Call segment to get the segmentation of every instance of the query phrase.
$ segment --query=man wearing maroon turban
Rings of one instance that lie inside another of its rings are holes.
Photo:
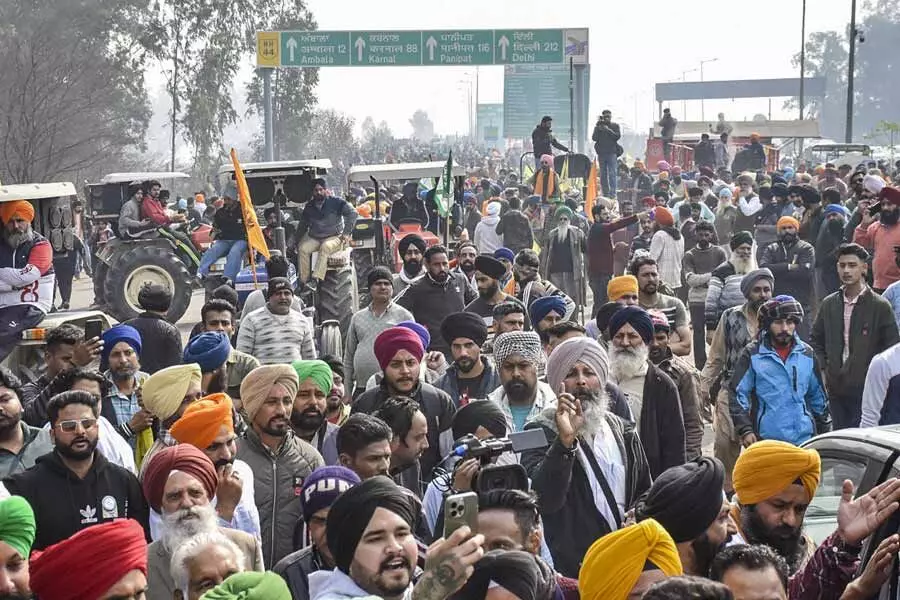
[[[421,340],[416,333],[405,327],[392,327],[379,334],[374,341],[374,353],[383,372],[383,377],[380,385],[363,393],[353,405],[352,411],[373,414],[392,396],[408,396],[417,401],[428,422],[428,437],[429,447],[420,458],[420,465],[424,479],[431,480],[431,471],[450,450],[453,442],[451,428],[452,417],[455,413],[455,404],[448,394],[419,379],[421,363],[425,350]]]
[[[30,585],[37,598],[50,600],[76,600],[142,597],[147,587],[147,547],[142,526],[132,519],[118,519],[81,530],[69,538],[33,554],[30,560]]]

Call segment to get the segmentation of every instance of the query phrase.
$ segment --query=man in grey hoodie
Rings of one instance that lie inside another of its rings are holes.
[[[442,600],[458,590],[468,579],[468,571],[483,555],[484,535],[478,534],[470,537],[471,531],[465,526],[455,531],[446,539],[437,540],[429,549],[424,573],[414,586],[411,579],[418,560],[418,547],[412,531],[420,511],[419,501],[385,476],[376,476],[344,492],[331,507],[326,522],[327,545],[333,555],[336,568],[332,571],[316,571],[309,575],[310,600],[350,600],[377,597],[389,600],[409,600],[415,593],[416,600]]]

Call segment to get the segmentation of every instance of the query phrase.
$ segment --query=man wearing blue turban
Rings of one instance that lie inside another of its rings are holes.
[[[150,427],[153,419],[153,414],[141,407],[137,392],[150,375],[140,370],[140,355],[142,348],[142,342],[139,332],[129,325],[121,324],[105,330],[101,336],[104,344],[101,356],[101,367],[106,365],[107,369],[104,374],[111,384],[109,399],[114,410],[119,431],[134,448],[137,435]]]

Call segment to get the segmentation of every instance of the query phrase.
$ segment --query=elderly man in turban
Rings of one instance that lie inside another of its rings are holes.
[[[725,474],[723,464],[714,458],[702,457],[678,466],[669,468],[660,475],[635,507],[635,519],[639,522],[653,518],[662,525],[671,536],[676,545],[685,574],[708,578],[713,559],[731,538],[728,531],[730,505],[724,497],[723,488]]]
[[[557,570],[569,577],[576,577],[583,554],[595,540],[622,527],[625,513],[650,484],[650,473],[641,443],[632,424],[609,412],[606,386],[609,370],[607,352],[594,340],[584,337],[567,340],[556,347],[547,364],[547,382],[556,389],[557,405],[546,408],[525,429],[542,428],[550,443],[549,448],[522,452],[522,461],[541,500],[541,509],[547,539]],[[608,465],[602,470],[598,464]]]
[[[226,394],[214,394],[202,398],[186,408],[183,415],[171,428],[170,435],[178,444],[188,444],[200,450],[212,461],[218,475],[218,482],[214,497],[215,506],[220,525],[248,533],[257,538],[261,537],[259,513],[255,501],[254,475],[249,465],[242,460],[236,459],[237,448],[232,400]]]
[[[254,599],[277,600],[293,600],[291,592],[282,578],[270,572],[245,572],[232,574],[224,582],[202,595],[202,600],[250,600]]]
[[[705,316],[707,339],[711,337],[717,326],[723,312],[729,308],[742,305],[746,298],[741,291],[741,283],[744,276],[757,269],[756,259],[753,254],[754,237],[750,231],[737,231],[732,235],[729,245],[731,252],[729,259],[718,266],[714,269],[709,280],[705,308]]]
[[[59,600],[84,600],[88,598],[103,600],[143,597],[147,590],[147,547],[142,526],[132,519],[118,519],[83,529],[70,537],[32,555],[30,562],[30,588],[37,598]]]
[[[740,287],[745,299],[743,304],[726,309],[723,313],[714,333],[708,355],[708,360],[701,373],[701,377],[712,392],[715,409],[715,432],[714,451],[716,458],[722,461],[726,471],[725,491],[729,494],[733,491],[731,473],[741,449],[740,437],[735,430],[731,417],[728,385],[741,352],[756,336],[758,329],[758,311],[760,306],[771,298],[774,285],[774,277],[769,269],[758,269],[743,276]]]
[[[533,331],[515,331],[499,335],[494,342],[494,359],[500,374],[500,386],[488,395],[488,399],[495,402],[500,406],[507,418],[507,429],[511,432],[523,431],[526,423],[546,409],[556,406],[556,397],[552,388],[538,379],[538,370],[544,366],[544,357],[540,337]]]
[[[327,397],[332,388],[334,375],[330,366],[322,360],[296,360],[291,365],[298,375],[299,387],[294,402],[290,420],[295,435],[314,446],[322,456],[326,465],[338,465],[338,456],[336,444],[336,438],[339,427],[326,419]]]
[[[863,542],[896,512],[900,498],[900,479],[892,478],[854,499],[855,487],[850,480],[843,481],[836,531],[815,548],[803,532],[802,526],[805,513],[815,494],[821,474],[821,460],[816,450],[799,448],[787,443],[775,441],[761,441],[745,450],[738,459],[733,476],[736,495],[732,512],[741,534],[748,543],[767,545],[787,561],[791,573],[797,573],[790,579],[788,596],[792,598],[838,598],[857,571]]]
[[[392,279],[393,293],[395,297],[412,284],[424,277],[425,273],[423,258],[426,247],[426,241],[420,236],[413,233],[403,237],[398,244],[398,252],[403,265],[399,273],[394,274]]]
[[[310,598],[330,596],[328,590],[341,590],[341,597],[375,597],[392,598],[407,597],[413,590],[412,576],[418,559],[418,548],[412,533],[421,509],[418,501],[387,477],[376,476],[348,489],[332,505],[328,514],[326,526],[327,543],[336,564],[334,571],[316,571],[309,576]],[[468,576],[469,568],[481,558],[484,536],[474,534],[464,525],[446,539],[437,541],[429,548],[426,569],[414,587],[420,591],[414,596],[426,598],[446,598],[462,586]]]
[[[417,401],[429,424],[427,436],[429,447],[419,459],[424,481],[432,479],[432,471],[449,452],[453,442],[450,435],[451,420],[456,409],[454,402],[447,393],[421,380],[420,375],[424,350],[421,338],[409,328],[397,326],[386,330],[377,336],[374,345],[374,351],[383,372],[383,377],[380,385],[362,394],[353,405],[352,413],[374,414],[389,397],[401,395],[410,397]]]
[[[21,200],[0,203],[0,218],[2,222],[3,252],[0,261],[0,323],[4,324],[0,330],[0,360],[6,357],[16,345],[23,330],[37,326],[51,309],[54,297],[53,249],[48,241],[32,229],[31,224],[35,217],[35,209],[29,201]]]
[[[557,226],[547,234],[546,246],[541,253],[541,275],[571,298],[576,299],[581,298],[582,273],[584,272],[584,257],[587,251],[587,245],[585,234],[571,223],[574,216],[572,210],[566,206],[561,206],[552,214]]]
[[[104,344],[101,354],[101,368],[108,368],[104,375],[110,383],[109,399],[115,412],[119,433],[131,444],[132,448],[136,448],[139,436],[144,444],[148,436],[142,434],[152,426],[153,416],[147,409],[142,407],[138,392],[149,375],[140,370],[140,355],[142,348],[142,341],[137,330],[128,325],[121,324],[104,331],[101,337]],[[152,445],[152,436],[146,447]]]
[[[144,492],[152,509],[162,515],[164,524],[161,538],[149,545],[148,552],[148,600],[171,598],[176,587],[170,571],[170,565],[173,553],[183,543],[197,535],[219,531],[240,548],[246,559],[244,567],[249,570],[262,570],[262,560],[259,540],[250,534],[221,526],[212,503],[217,487],[218,480],[214,466],[208,457],[195,447],[187,444],[180,444],[158,452],[148,464],[143,483]]]
[[[448,394],[457,406],[464,405],[471,399],[484,399],[500,385],[499,373],[493,362],[483,355],[482,348],[488,339],[488,330],[484,320],[475,313],[466,311],[448,315],[441,324],[441,335],[449,342],[453,362],[442,377],[436,381],[434,385]]]
[[[0,597],[13,600],[30,598],[29,571],[27,564],[36,532],[35,516],[28,502],[23,497],[13,496],[0,501],[0,574]]]
[[[643,443],[651,473],[655,478],[667,468],[685,463],[685,428],[681,399],[675,384],[669,376],[649,360],[649,347],[655,335],[651,315],[640,307],[628,306],[612,315],[609,322],[611,378],[626,395]]]
[[[186,408],[201,397],[201,369],[196,363],[172,366],[158,371],[147,379],[141,389],[142,406],[161,422],[159,435],[150,448],[142,458],[140,477],[147,462],[157,452],[176,443],[169,433],[170,429],[183,414]]]
[[[201,387],[203,394],[226,393],[228,385],[227,362],[231,352],[231,345],[228,336],[221,331],[203,332],[190,339],[184,350],[183,357],[185,363],[194,363],[200,366],[202,374]]]
[[[255,498],[259,509],[262,534],[264,565],[273,565],[293,550],[292,538],[295,526],[301,515],[300,492],[304,480],[315,468],[325,465],[322,457],[311,445],[297,437],[292,431],[290,419],[299,386],[297,373],[291,365],[264,365],[252,371],[241,384],[241,396],[250,425],[246,438],[238,440],[237,457],[247,463],[255,473]]]
[[[586,553],[578,575],[580,595],[583,600],[628,600],[632,598],[641,598],[652,585],[667,578],[682,575],[683,570],[676,545],[663,526],[653,519],[648,519],[597,540]]]
[[[804,317],[803,307],[793,297],[781,295],[766,302],[759,308],[759,337],[742,350],[728,385],[732,420],[745,448],[761,439],[776,439],[799,445],[819,433],[830,431],[832,426],[827,399],[822,382],[820,366],[811,347],[800,339],[798,329]]]
[[[862,220],[854,231],[853,240],[874,254],[872,264],[873,288],[880,293],[893,283],[900,280],[900,265],[896,265],[893,248],[900,245],[900,229],[897,225],[900,218],[900,190],[896,187],[886,186],[879,180],[882,187],[876,192],[881,208],[877,215],[878,219],[868,210],[862,210]]]
[[[806,313],[810,315],[815,295],[815,250],[811,244],[799,238],[800,223],[792,217],[786,216],[779,219],[776,226],[778,239],[764,249],[760,258],[759,265],[770,269],[775,279],[774,293],[780,295],[789,295],[794,297]],[[810,340],[811,323],[808,319],[805,323],[801,322],[799,334],[804,341]]]

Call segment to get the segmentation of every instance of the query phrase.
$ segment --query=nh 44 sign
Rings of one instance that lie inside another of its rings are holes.
[[[440,30],[410,31],[289,31],[257,33],[257,65],[263,67],[388,66],[514,65],[519,64],[568,64],[570,60],[577,64],[586,64],[588,60],[588,29]]]

